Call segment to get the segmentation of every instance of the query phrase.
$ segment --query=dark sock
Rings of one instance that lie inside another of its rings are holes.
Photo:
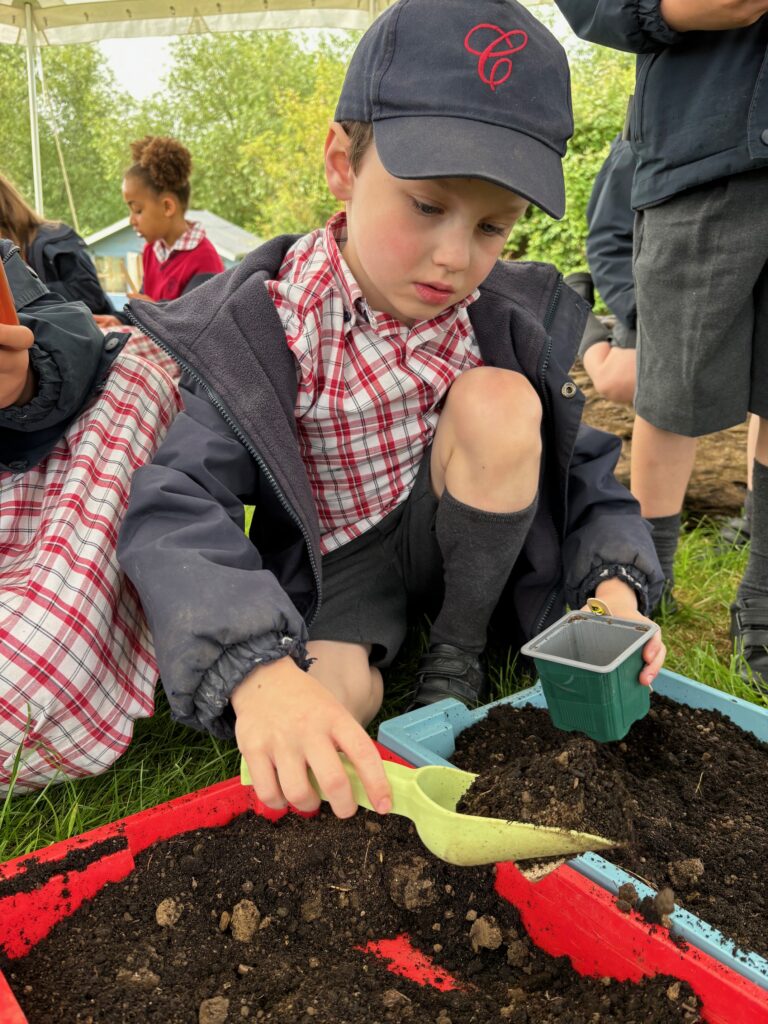
[[[508,513],[495,513],[468,506],[454,498],[446,489],[440,499],[435,522],[436,536],[443,557],[445,592],[443,603],[430,632],[430,644],[449,643],[470,652],[481,653],[485,648],[488,623],[521,549],[535,514],[537,498],[525,509]]]
[[[681,522],[681,513],[669,516],[652,518],[647,519],[653,530],[652,538],[666,582],[664,590],[671,591],[674,581],[674,560],[678,544]]]
[[[753,477],[750,551],[745,573],[738,590],[738,598],[768,597],[768,468],[755,460]]]

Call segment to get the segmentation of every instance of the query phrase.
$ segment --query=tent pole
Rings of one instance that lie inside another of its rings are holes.
[[[31,3],[25,3],[25,14],[26,36],[28,92],[30,113],[30,119],[35,206],[37,212],[40,216],[44,216],[38,117],[35,68],[36,64],[36,53],[37,49],[33,16]]]

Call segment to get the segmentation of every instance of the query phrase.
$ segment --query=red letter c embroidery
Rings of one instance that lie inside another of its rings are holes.
[[[528,39],[527,33],[522,30],[513,30],[505,31],[493,24],[482,23],[473,27],[467,34],[464,41],[465,50],[478,57],[477,72],[482,81],[494,91],[509,78],[512,72],[512,62],[509,58],[513,54],[520,51],[527,45]],[[490,30],[496,33],[496,37],[492,39],[484,49],[475,49],[470,42],[477,31]],[[517,37],[521,40],[515,45],[512,37]]]

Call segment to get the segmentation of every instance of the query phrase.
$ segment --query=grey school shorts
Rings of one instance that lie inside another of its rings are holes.
[[[636,412],[657,428],[693,438],[743,423],[749,411],[768,418],[768,167],[700,186],[637,213],[634,234],[634,269],[637,297],[638,324]]]
[[[372,645],[370,660],[373,665],[386,668],[395,657],[406,636],[409,604],[412,600],[424,608],[440,602],[443,590],[442,557],[436,538],[434,524],[438,501],[430,486],[430,447],[422,459],[413,487],[407,499],[367,532],[328,554],[322,560],[323,599],[320,610],[309,631],[309,640],[330,640]]]

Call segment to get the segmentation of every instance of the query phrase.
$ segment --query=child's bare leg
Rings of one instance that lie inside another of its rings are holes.
[[[370,646],[338,641],[315,640],[307,643],[309,657],[315,659],[309,669],[309,673],[334,695],[361,724],[366,725],[372,720],[380,708],[383,697],[383,683],[380,671],[369,664]]]
[[[653,528],[653,539],[666,582],[663,597],[670,598],[674,580],[674,559],[678,543],[683,502],[695,459],[697,439],[675,434],[655,427],[637,415],[634,424],[631,460],[631,490],[640,503],[642,513],[650,522]]]
[[[664,517],[680,513],[694,463],[697,439],[675,434],[655,427],[641,417],[636,415],[633,432],[631,463],[631,491],[640,503],[642,514],[648,518]]]

